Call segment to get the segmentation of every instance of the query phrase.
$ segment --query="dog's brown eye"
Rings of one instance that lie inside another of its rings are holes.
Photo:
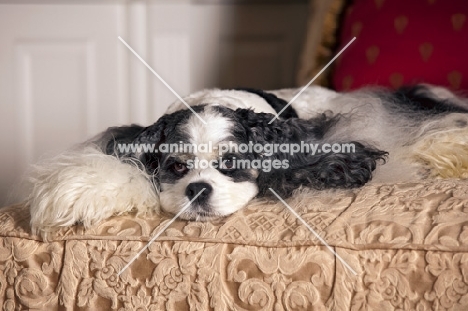
[[[173,164],[173,168],[175,172],[180,173],[185,173],[188,169],[186,165],[182,163],[177,163],[177,162]]]
[[[234,159],[230,158],[226,158],[221,160],[220,169],[223,170],[227,170],[229,171],[235,169],[235,164]]]
[[[224,161],[225,170],[226,169],[232,169],[234,165],[234,163],[232,159],[228,159]]]

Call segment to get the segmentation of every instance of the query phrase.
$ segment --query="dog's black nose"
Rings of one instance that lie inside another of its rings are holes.
[[[185,194],[191,201],[202,189],[206,189],[196,198],[196,200],[199,204],[206,203],[213,189],[212,188],[208,183],[202,182],[194,182],[196,183],[191,183],[187,186]]]

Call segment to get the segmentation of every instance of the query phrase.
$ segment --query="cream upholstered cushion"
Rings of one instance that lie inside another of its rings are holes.
[[[468,308],[468,182],[456,180],[432,180],[416,183],[369,185],[356,190],[299,193],[288,202],[355,271],[355,275],[341,263],[280,202],[255,202],[230,217],[214,222],[197,222],[175,221],[119,278],[117,274],[170,218],[162,216],[144,219],[129,215],[114,217],[87,231],[79,226],[63,229],[47,243],[29,233],[29,211],[22,205],[0,209],[0,303],[5,310],[58,310],[64,307],[68,310],[330,310],[396,309],[409,310],[459,310]]]

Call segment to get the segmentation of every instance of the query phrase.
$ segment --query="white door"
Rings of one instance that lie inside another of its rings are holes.
[[[307,13],[305,1],[294,1],[279,5],[241,5],[231,1],[224,5],[222,0],[199,1],[187,0],[169,1],[165,0],[91,1],[33,1],[17,4],[13,1],[0,1],[0,206],[14,202],[18,194],[18,182],[22,179],[28,165],[85,140],[110,126],[137,123],[145,125],[155,122],[176,98],[116,37],[121,36],[182,96],[207,87],[219,87],[226,88],[244,86],[270,89],[292,86]]]

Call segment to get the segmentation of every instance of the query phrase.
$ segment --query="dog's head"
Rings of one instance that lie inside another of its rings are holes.
[[[339,120],[339,116],[321,115],[311,120],[293,119],[283,120],[277,119],[269,125],[274,115],[266,113],[257,113],[248,109],[233,110],[222,106],[202,105],[192,107],[197,115],[188,110],[180,110],[163,116],[154,124],[148,127],[132,126],[109,129],[104,136],[107,142],[105,149],[107,154],[113,154],[123,160],[138,160],[160,190],[160,203],[163,210],[172,213],[177,213],[193,199],[192,205],[180,216],[186,219],[206,220],[215,217],[228,215],[242,208],[257,195],[262,196],[272,194],[268,191],[270,187],[283,197],[289,197],[300,185],[320,189],[332,187],[342,187],[346,188],[360,186],[369,180],[378,160],[383,158],[386,153],[356,142],[348,142],[354,145],[353,153],[315,153],[310,149],[292,153],[287,144],[321,144]],[[281,147],[286,144],[287,150]]]

